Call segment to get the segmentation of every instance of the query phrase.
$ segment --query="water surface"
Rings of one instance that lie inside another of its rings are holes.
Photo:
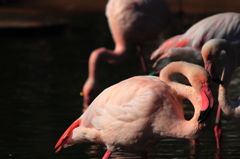
[[[0,124],[1,122],[0,141],[0,158],[27,159],[65,159],[86,158],[93,159],[102,157],[105,151],[105,147],[92,143],[76,145],[63,150],[58,153],[54,153],[54,145],[66,128],[77,118],[81,115],[82,107],[82,97],[78,95],[87,77],[87,64],[89,55],[92,50],[102,46],[110,48],[114,47],[111,37],[104,15],[71,16],[71,21],[63,33],[55,35],[26,35],[6,37],[0,38],[1,52],[0,57],[1,73]],[[165,140],[161,142],[149,152],[149,159],[161,159],[165,158],[172,159],[182,159],[191,158],[212,159],[239,158],[240,152],[240,124],[223,115],[222,125],[223,129],[222,144],[222,149],[216,151],[215,140],[213,130],[213,122],[206,131],[200,138],[200,146],[194,148],[190,146],[189,140],[173,139]],[[136,75],[137,63],[135,62],[136,55],[134,54],[126,60],[124,65],[119,64],[114,66],[104,63],[101,64],[101,87],[105,88],[117,82],[132,76]],[[112,157],[121,159],[134,158],[139,158],[139,154],[122,151],[113,153]],[[239,91],[239,80],[234,80],[231,90],[232,98],[237,100]],[[235,74],[239,79],[240,73]],[[187,110],[192,111],[189,107]]]

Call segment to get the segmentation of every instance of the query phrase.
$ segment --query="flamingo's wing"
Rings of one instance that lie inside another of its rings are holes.
[[[91,123],[96,129],[101,130],[107,132],[111,131],[111,135],[114,134],[128,134],[129,138],[136,135],[141,130],[146,126],[148,120],[151,116],[159,107],[155,107],[156,103],[160,102],[159,95],[161,90],[162,82],[157,83],[158,88],[155,92],[156,86],[154,82],[151,83],[147,85],[143,83],[143,85],[135,85],[135,84],[131,86],[127,84],[125,85],[121,85],[122,87],[126,86],[125,92],[124,90],[122,95],[120,95],[118,101],[116,96],[114,99],[119,102],[114,101],[110,101],[102,107],[95,109],[96,115],[92,118]],[[148,77],[155,79],[152,75]],[[128,132],[130,128],[133,132]],[[118,93],[121,93],[121,90],[118,90]],[[135,91],[130,91],[131,88]],[[129,98],[128,96],[131,96],[132,93],[132,97]],[[138,88],[141,86],[141,89]],[[137,82],[136,80],[133,81]]]
[[[112,126],[119,127],[116,125],[119,125],[121,127],[120,125],[124,124],[126,122],[131,122],[137,119],[136,110],[137,109],[130,104],[126,104],[120,107],[118,106],[114,106],[106,103],[103,109],[100,108],[95,110],[97,111],[98,116],[95,116],[92,121],[92,125],[97,129],[99,130],[103,130],[110,126],[110,125]]]
[[[150,58],[151,60],[157,58],[155,57],[160,56],[167,52],[171,47],[176,47],[176,45],[180,39],[181,39],[182,35],[179,35],[175,36],[169,39],[160,45],[160,47],[152,53]]]
[[[182,35],[178,35],[173,37],[172,37],[162,44],[161,44],[159,48],[153,52],[150,58],[151,60],[156,59],[155,63],[154,63],[153,67],[155,67],[158,62],[162,59],[166,57],[176,57],[181,56],[184,51],[179,52],[179,51],[174,48],[179,48],[183,47],[188,46],[188,44],[189,40],[187,38],[183,38],[183,36]],[[176,50],[173,50],[174,49]]]
[[[184,60],[190,62],[198,62],[201,60],[201,56],[199,52],[204,44],[209,40],[215,38],[225,39],[234,44],[239,45],[240,25],[240,14],[234,13],[228,12],[230,13],[220,13],[206,18],[202,20],[195,24],[190,28],[182,35],[178,35],[169,39],[165,42],[155,51],[151,54],[151,59],[155,59],[156,57],[160,56],[154,63],[153,67],[155,67],[158,62],[162,59],[166,57],[173,59]],[[183,46],[185,48],[179,48]]]

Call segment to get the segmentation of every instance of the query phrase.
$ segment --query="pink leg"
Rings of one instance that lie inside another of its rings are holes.
[[[147,159],[147,151],[141,151],[141,159]]]
[[[199,146],[200,144],[199,139],[193,139],[191,140],[190,141],[190,145],[193,147]]]
[[[217,149],[220,149],[221,145],[221,137],[222,133],[221,124],[221,110],[220,106],[218,106],[216,115],[216,119],[215,123],[214,130],[216,141],[216,145]]]
[[[108,149],[102,159],[107,159],[111,156],[112,152],[109,150]]]

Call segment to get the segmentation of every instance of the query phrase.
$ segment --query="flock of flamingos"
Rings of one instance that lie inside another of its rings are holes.
[[[61,148],[70,146],[77,143],[88,142],[93,142],[106,145],[107,150],[102,159],[108,159],[111,155],[111,153],[119,149],[124,149],[141,152],[141,158],[146,159],[148,150],[152,147],[158,144],[160,140],[168,138],[176,138],[193,139],[197,140],[209,124],[214,104],[218,105],[216,120],[216,124],[214,128],[216,139],[217,148],[221,148],[221,128],[219,124],[221,112],[233,118],[233,120],[240,120],[240,100],[233,104],[229,99],[228,89],[234,72],[238,65],[239,61],[238,52],[240,52],[240,14],[232,12],[220,13],[206,18],[193,25],[184,34],[175,36],[162,43],[151,55],[151,60],[155,60],[153,68],[164,58],[169,58],[178,59],[179,61],[170,63],[161,70],[159,77],[147,75],[133,77],[122,81],[106,89],[99,94],[98,72],[98,63],[103,60],[113,63],[122,62],[134,49],[138,52],[139,56],[138,60],[142,60],[142,47],[143,43],[153,36],[158,34],[171,24],[172,15],[168,7],[163,0],[108,0],[106,8],[106,14],[113,39],[115,43],[115,49],[111,50],[104,48],[97,49],[92,52],[89,59],[89,76],[83,87],[85,112],[64,132],[55,147],[57,153]],[[194,116],[189,120],[184,119],[183,103],[183,99],[188,99],[192,104],[194,108]],[[173,75],[179,73],[183,75],[188,79],[190,85],[182,84],[171,79]],[[219,84],[218,99],[215,103],[210,85],[213,81]],[[215,65],[225,53],[226,62],[223,68],[219,68]],[[221,76],[217,73],[219,69],[223,70]],[[201,61],[203,61],[204,66],[196,65]]]

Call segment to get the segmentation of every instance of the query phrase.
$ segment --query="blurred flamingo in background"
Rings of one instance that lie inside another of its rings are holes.
[[[106,8],[106,14],[113,39],[115,43],[115,49],[111,50],[104,48],[99,48],[93,51],[90,56],[89,61],[88,79],[86,81],[83,87],[83,93],[84,99],[83,104],[86,109],[89,105],[98,94],[100,90],[99,91],[98,76],[98,66],[99,62],[104,60],[113,63],[119,63],[126,59],[127,55],[133,51],[137,48],[138,50],[138,54],[142,55],[141,45],[147,40],[159,34],[164,28],[172,19],[172,15],[166,3],[162,0],[108,0]],[[140,56],[141,62],[142,60],[143,69],[147,74],[147,70],[143,60],[143,56]]]
[[[181,138],[190,139],[199,137],[205,129],[207,125],[213,105],[213,98],[211,90],[209,88],[209,79],[207,71],[200,66],[184,62],[173,62],[162,69],[160,77],[152,76],[138,76],[127,79],[106,89],[99,95],[95,99],[88,108],[65,132],[61,137],[55,146],[56,152],[60,151],[62,147],[67,147],[77,143],[86,142],[95,142],[107,145],[107,151],[102,159],[108,159],[113,151],[123,148],[142,152],[141,155],[142,159],[147,159],[147,150],[157,144],[161,139],[170,138]],[[189,120],[185,120],[184,116],[182,100],[186,98],[191,101],[195,109],[193,117]],[[171,76],[177,73],[181,73],[189,79],[191,86],[178,83],[171,80]]]
[[[219,87],[218,94],[218,101],[219,105],[224,113],[229,116],[236,120],[240,121],[240,100],[239,100],[234,104],[230,101],[229,96],[229,86],[233,75],[236,69],[239,64],[238,62],[239,58],[237,54],[230,44],[225,40],[221,39],[214,39],[205,44],[202,51],[202,53],[204,62],[206,70],[210,73],[211,77],[216,79],[220,78],[217,75],[216,70],[214,66],[218,60],[218,58],[223,50],[226,52],[227,56],[227,60],[222,73],[222,77],[221,78],[222,82]]]
[[[202,47],[208,40],[216,38],[222,39],[226,39],[235,49],[239,50],[240,42],[240,14],[232,12],[228,12],[224,13],[220,13],[206,18],[202,20],[195,24],[187,30],[184,34],[175,36],[162,43],[158,49],[153,52],[151,56],[151,60],[156,59],[155,63],[154,63],[153,67],[157,66],[156,65],[161,59],[166,58],[182,60],[194,63],[198,63],[202,62],[201,49]]]
[[[153,52],[150,58],[156,60],[154,64],[153,66],[154,68],[161,59],[166,58],[182,60],[194,63],[203,64],[201,52],[201,49],[204,44],[211,39],[216,38],[225,39],[231,44],[235,51],[240,52],[240,13],[228,12],[226,13],[220,13],[206,18],[200,21],[187,30],[184,34],[175,36],[162,43],[158,49]],[[216,122],[214,128],[217,143],[220,143],[221,129],[220,122],[221,110],[222,109],[218,108],[216,118]],[[217,144],[217,148],[220,148],[220,144]]]

